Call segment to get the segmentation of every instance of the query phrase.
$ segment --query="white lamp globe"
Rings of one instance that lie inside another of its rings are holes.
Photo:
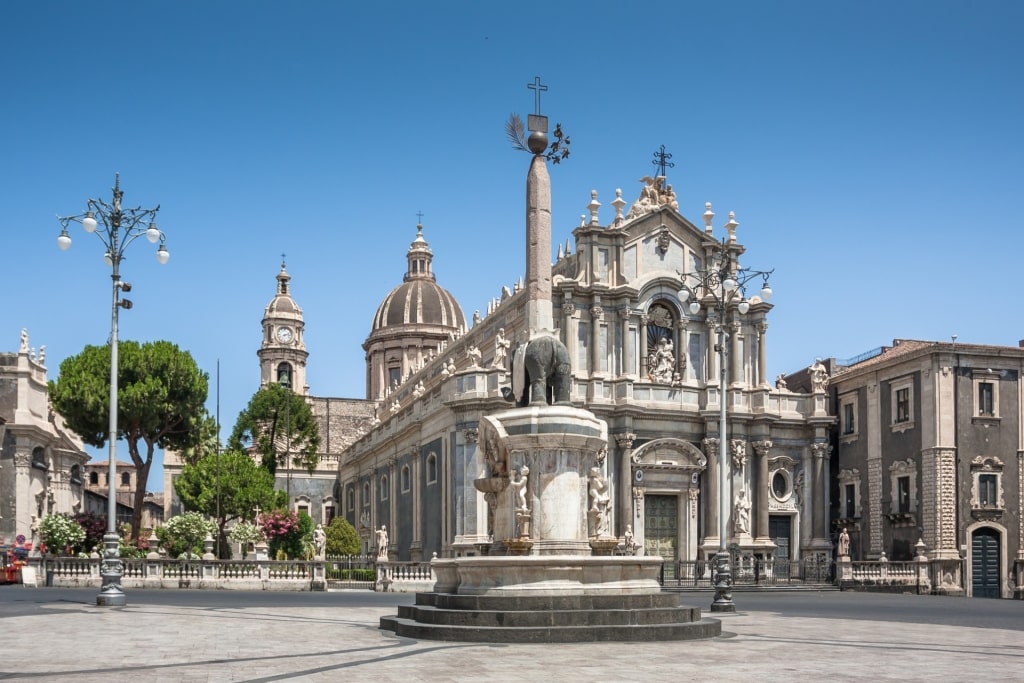
[[[82,225],[86,232],[92,233],[96,231],[97,226],[97,222],[93,216],[92,212],[88,212],[85,217],[82,221]]]

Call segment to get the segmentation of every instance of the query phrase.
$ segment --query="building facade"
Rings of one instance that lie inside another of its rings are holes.
[[[28,541],[36,539],[37,522],[47,515],[59,513],[75,514],[85,509],[84,467],[89,458],[80,439],[65,426],[61,417],[53,411],[49,403],[45,359],[45,347],[30,348],[27,330],[23,330],[18,353],[0,353],[0,422],[5,422],[0,446],[0,544],[14,544],[21,535]]]
[[[981,597],[1024,597],[1024,426],[1022,374],[1024,370],[1024,348],[955,343],[900,340],[856,360],[835,365],[830,391],[838,420],[835,439],[835,527],[848,529],[853,559],[911,560],[917,540],[923,540],[930,558],[937,566],[932,582],[941,591]]]
[[[719,386],[720,350],[714,344],[719,321],[704,311],[692,315],[677,298],[682,275],[700,270],[726,242],[730,254],[742,254],[733,222],[724,241],[712,234],[710,204],[700,228],[680,214],[673,192],[658,179],[647,181],[629,212],[619,190],[611,204],[615,214],[602,223],[597,193],[592,193],[585,217],[559,252],[550,274],[555,323],[572,359],[572,402],[606,420],[611,437],[605,457],[614,509],[612,527],[620,539],[630,530],[641,551],[683,561],[707,558],[719,549],[719,510],[726,510],[727,542],[746,557],[775,561],[826,560],[830,556],[829,435],[834,418],[828,414],[825,390],[800,394],[769,383],[766,374],[770,304],[753,296],[745,310],[730,309],[727,315],[729,383]],[[367,338],[367,398],[380,404],[371,426],[340,454],[338,474],[342,511],[370,546],[379,527],[387,527],[391,558],[408,560],[477,554],[491,541],[492,501],[474,483],[488,471],[479,439],[481,417],[510,408],[502,393],[511,384],[510,361],[526,333],[527,295],[521,284],[503,288],[467,330],[460,308],[447,306],[450,295],[436,284],[430,250],[418,225],[403,282],[384,298]],[[727,402],[728,469],[721,473],[717,462],[720,401]]]

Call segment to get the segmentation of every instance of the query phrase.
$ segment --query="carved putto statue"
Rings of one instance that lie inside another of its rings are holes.
[[[520,469],[518,478],[510,482],[512,488],[515,494],[516,509],[520,511],[528,511],[527,496],[527,485],[529,472],[529,468],[524,465]]]
[[[665,176],[659,175],[654,177],[645,176],[639,180],[645,184],[636,203],[632,206],[627,217],[631,219],[648,213],[663,205],[667,205],[678,210],[678,203],[676,195],[671,185],[665,185]]]

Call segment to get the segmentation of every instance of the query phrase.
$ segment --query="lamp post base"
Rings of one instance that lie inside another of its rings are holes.
[[[97,606],[117,607],[126,605],[126,597],[121,588],[121,579],[123,572],[122,564],[119,555],[120,536],[115,532],[108,532],[104,537],[104,552],[101,567],[102,587],[96,601]]]
[[[729,551],[718,551],[713,559],[715,596],[710,608],[711,612],[736,612],[736,607],[732,599],[731,557]]]

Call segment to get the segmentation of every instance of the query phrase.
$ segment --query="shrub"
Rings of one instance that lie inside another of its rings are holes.
[[[250,544],[254,544],[263,539],[263,533],[257,524],[246,521],[239,521],[232,528],[229,535],[230,540],[240,544],[242,552],[243,561],[246,558]]]
[[[327,536],[326,555],[354,555],[359,553],[361,549],[361,541],[355,528],[345,519],[341,517],[335,517],[325,530]]]
[[[86,537],[86,532],[76,520],[67,514],[52,514],[43,518],[39,526],[42,539],[49,551],[58,555],[71,553],[74,547],[84,542]]]
[[[156,533],[158,538],[170,557],[177,557],[185,553],[192,553],[201,556],[204,551],[204,541],[207,536],[211,536],[217,532],[216,524],[197,512],[185,512],[187,513],[170,518],[163,527],[157,528]]]

